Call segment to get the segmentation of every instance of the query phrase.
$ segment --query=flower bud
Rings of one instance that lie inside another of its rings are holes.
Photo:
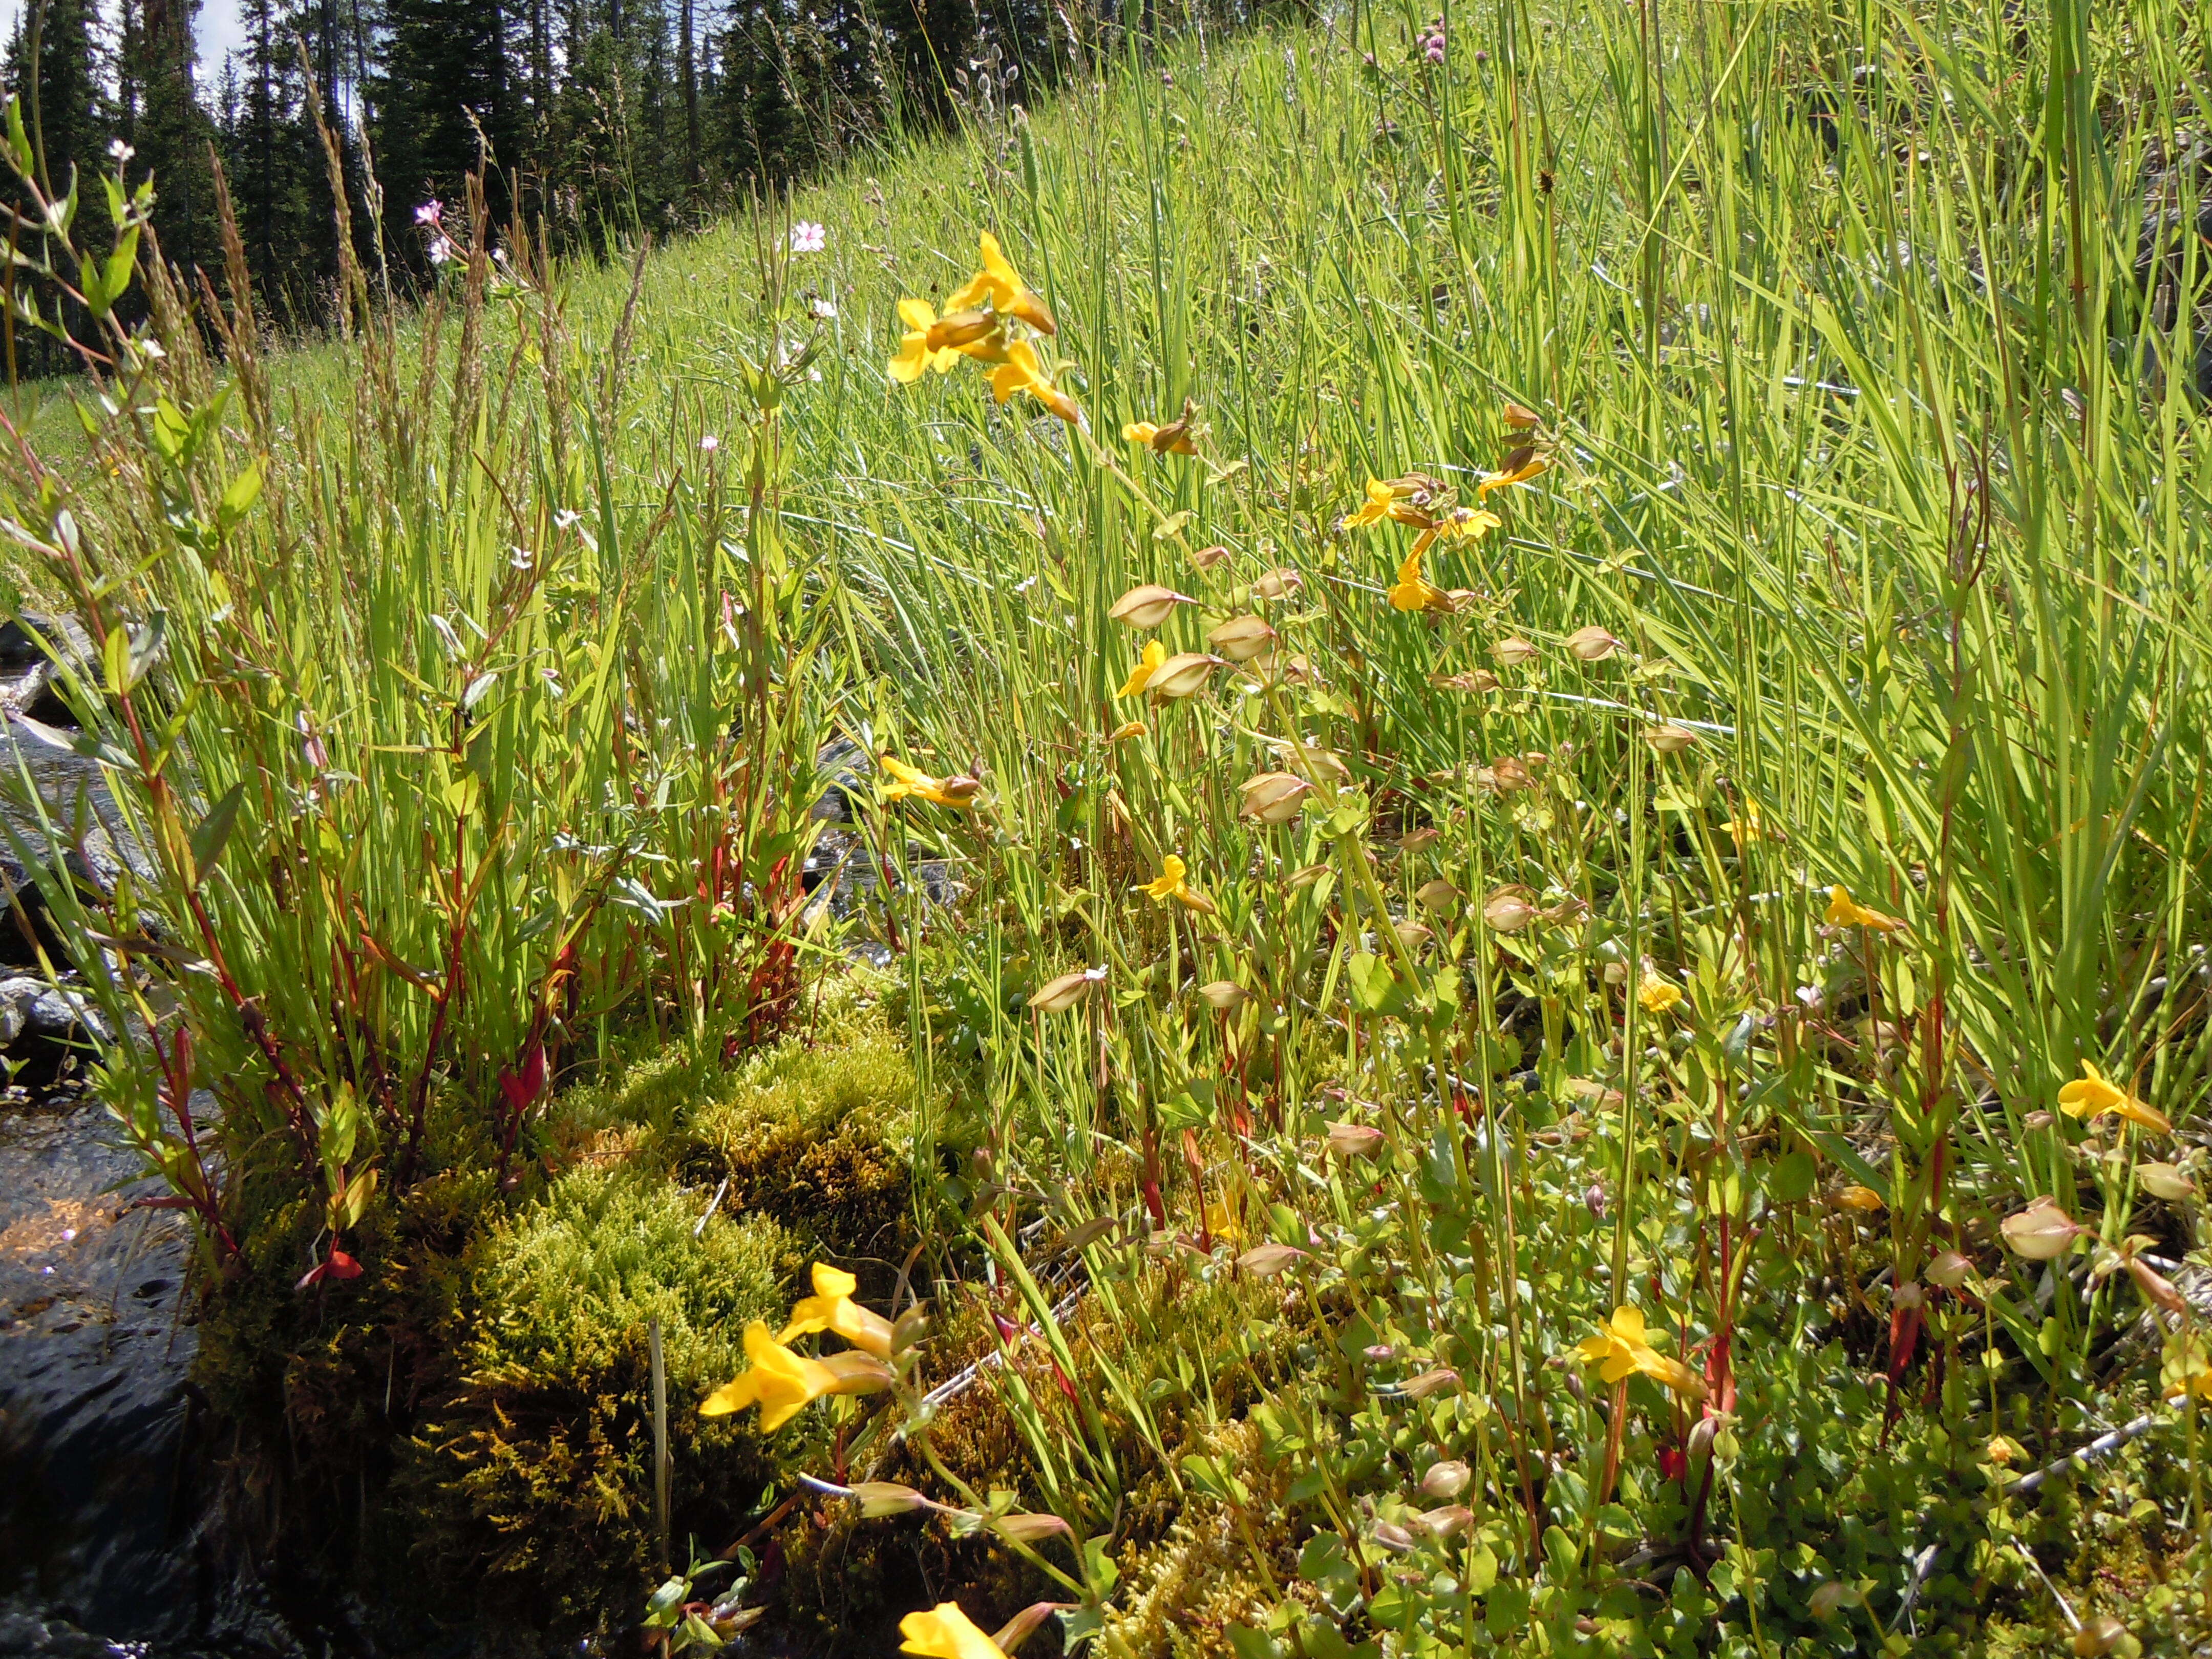
[[[1435,1539],[1449,1539],[1465,1528],[1474,1519],[1472,1510],[1466,1505],[1455,1504],[1431,1510],[1417,1516],[1414,1525],[1419,1530]]]
[[[2188,1172],[2169,1163],[2151,1162],[2139,1164],[2136,1172],[2140,1185],[2154,1197],[2171,1202],[2178,1202],[2196,1195],[2198,1188]]]
[[[1455,908],[1462,895],[1450,882],[1437,878],[1415,889],[1415,901],[1432,915],[1443,915]]]
[[[1295,1261],[1307,1255],[1307,1252],[1285,1243],[1269,1242],[1256,1246],[1237,1257],[1237,1265],[1242,1270],[1261,1279],[1271,1278],[1283,1272]]]
[[[1407,1380],[1400,1385],[1398,1392],[1411,1399],[1424,1400],[1438,1394],[1456,1393],[1462,1380],[1458,1370],[1447,1367],[1439,1367],[1425,1371]]]
[[[1240,815],[1268,824],[1285,824],[1297,817],[1313,786],[1304,780],[1287,772],[1259,774],[1240,784]]]
[[[1486,902],[1483,913],[1486,922],[1492,930],[1505,933],[1516,933],[1527,927],[1536,918],[1538,912],[1519,889],[1502,888],[1493,892]]]
[[[1438,1498],[1454,1498],[1466,1490],[1471,1480],[1471,1468],[1466,1462],[1455,1459],[1433,1463],[1424,1474],[1419,1484],[1419,1490],[1425,1496]]]
[[[899,1483],[884,1481],[865,1481],[854,1484],[849,1490],[852,1496],[861,1502],[863,1518],[872,1519],[898,1516],[934,1507],[933,1501],[918,1490]]]
[[[1212,630],[1207,636],[1208,643],[1223,657],[1232,662],[1245,662],[1271,647],[1278,636],[1275,630],[1257,616],[1245,615],[1229,618]]]
[[[1409,951],[1415,951],[1434,937],[1434,930],[1418,921],[1408,920],[1401,920],[1393,924],[1393,930]]]
[[[1924,1271],[1923,1276],[1927,1281],[1948,1291],[1955,1291],[1964,1285],[1974,1270],[1969,1259],[1955,1250],[1945,1250],[1931,1261]]]
[[[1164,622],[1177,605],[1195,603],[1189,598],[1158,584],[1145,584],[1133,588],[1124,594],[1109,611],[1109,617],[1128,627],[1139,629],[1153,628]]]
[[[1064,1518],[1054,1514],[1018,1513],[1000,1516],[996,1524],[1000,1534],[1024,1544],[1033,1544],[1049,1538],[1071,1534],[1072,1528]]]
[[[2066,1253],[2084,1230],[2075,1224],[2052,1198],[2043,1197],[2000,1223],[2000,1230],[2008,1247],[2028,1261],[2051,1261]]]
[[[1032,1011],[1040,1013],[1054,1013],[1066,1011],[1083,1000],[1093,986],[1103,980],[1108,970],[1103,966],[1063,974],[1039,987],[1030,997],[1027,1006]]]
[[[1003,1654],[1012,1655],[1054,1613],[1072,1607],[1076,1604],[1046,1601],[1033,1604],[1014,1616],[991,1638],[992,1644]]]
[[[1568,651],[1580,661],[1592,663],[1604,659],[1621,648],[1623,642],[1601,625],[1593,624],[1577,630],[1567,637],[1564,643]]]
[[[1373,1158],[1382,1149],[1385,1138],[1382,1131],[1370,1126],[1346,1121],[1332,1124],[1327,1138],[1328,1151],[1340,1157]]]
[[[1207,653],[1183,653],[1170,657],[1150,677],[1146,689],[1155,702],[1179,700],[1194,694],[1206,684],[1215,668],[1224,665],[1223,659]]]

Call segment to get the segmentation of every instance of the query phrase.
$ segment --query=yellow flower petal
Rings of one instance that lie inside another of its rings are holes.
[[[933,1611],[910,1613],[901,1620],[902,1651],[927,1659],[1006,1659],[1001,1649],[966,1616],[956,1602],[939,1602]]]

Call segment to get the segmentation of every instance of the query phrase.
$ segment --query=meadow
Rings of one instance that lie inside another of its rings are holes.
[[[957,1659],[1088,1644],[1113,1656],[2194,1652],[2212,1633],[2198,1401],[2212,1395],[2202,1239],[2208,932],[2204,398],[2212,393],[2212,40],[2192,7],[1850,0],[1504,0],[1435,17],[1364,5],[1221,37],[1112,29],[1030,44],[1067,71],[1038,109],[1007,76],[968,78],[963,131],[862,152],[826,181],[623,269],[564,270],[520,227],[447,204],[445,287],[418,310],[386,306],[374,263],[349,273],[341,338],[291,353],[145,263],[148,323],[105,328],[79,430],[46,410],[4,460],[14,580],[88,625],[69,696],[145,859],[104,892],[48,861],[40,896],[114,1030],[95,1085],[199,1229],[205,1384],[284,1471],[290,1525],[372,1583],[418,1572],[517,1631],[647,1630],[671,1650],[908,1650]],[[98,302],[137,251],[129,197],[87,194],[61,273]]]

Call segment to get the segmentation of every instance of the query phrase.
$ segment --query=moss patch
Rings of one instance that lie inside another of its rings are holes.
[[[424,1514],[418,1557],[467,1582],[492,1604],[529,1607],[534,1625],[551,1615],[569,1625],[635,1616],[636,1596],[655,1566],[647,1325],[661,1322],[670,1404],[673,1548],[680,1554],[689,1534],[715,1548],[732,1536],[766,1480],[811,1447],[803,1430],[765,1445],[744,1425],[699,1419],[696,1401],[743,1367],[742,1330],[751,1317],[779,1318],[787,1297],[776,1269],[790,1243],[783,1230],[765,1217],[711,1220],[695,1238],[701,1200],[641,1170],[582,1168],[561,1177],[541,1202],[485,1235],[472,1252],[477,1310],[458,1385],[416,1437],[403,1483]]]

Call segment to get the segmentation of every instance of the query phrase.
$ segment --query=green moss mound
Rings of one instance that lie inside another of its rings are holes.
[[[745,1425],[699,1419],[696,1401],[743,1367],[742,1334],[748,1320],[780,1318],[788,1294],[777,1270],[791,1243],[783,1229],[765,1216],[700,1220],[704,1200],[641,1169],[582,1167],[559,1178],[540,1202],[483,1236],[472,1252],[477,1310],[459,1384],[416,1437],[402,1487],[423,1514],[416,1556],[494,1605],[528,1606],[533,1621],[587,1625],[635,1614],[635,1596],[656,1565],[648,1325],[658,1318],[663,1334],[672,1442],[672,1534],[678,1552],[692,1535],[712,1548],[727,1540],[781,1462],[809,1449],[803,1431],[764,1445]]]
[[[732,1212],[765,1214],[790,1231],[798,1256],[833,1258],[845,1264],[897,1260],[906,1248],[911,1206],[910,1151],[916,1082],[907,1050],[872,1006],[840,1012],[835,1042],[788,1042],[751,1058],[693,1111],[683,1135],[682,1170],[686,1181],[711,1187],[728,1180],[725,1205]]]

